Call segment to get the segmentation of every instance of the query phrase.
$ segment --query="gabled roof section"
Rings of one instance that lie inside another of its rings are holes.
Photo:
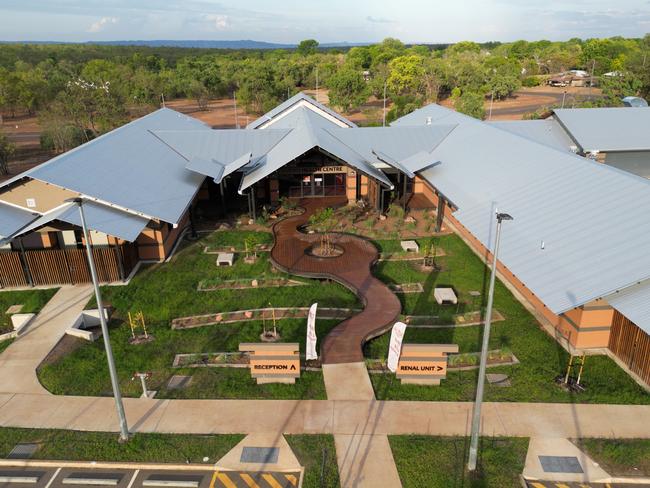
[[[38,218],[39,214],[31,212],[0,202],[0,243],[24,227],[37,218]]]
[[[205,176],[185,170],[186,160],[171,148],[160,141],[151,131],[160,130],[211,130],[208,126],[197,120],[169,109],[163,108],[101,136],[28,171],[11,180],[4,182],[3,186],[21,178],[28,177],[47,182],[79,193],[93,199],[141,215],[146,218],[154,218],[171,223],[177,223],[203,181]]]
[[[197,173],[212,177],[218,183],[225,177],[264,155],[289,133],[291,129],[243,130],[225,129],[227,130],[171,131],[153,131],[157,137],[187,160],[186,168]]]
[[[313,148],[318,148],[341,160],[366,175],[378,180],[386,186],[392,188],[392,184],[382,171],[376,168],[362,156],[333,136],[326,130],[338,127],[335,123],[304,107],[300,107],[273,123],[274,129],[292,129],[287,135],[264,156],[257,160],[253,169],[245,174],[239,189],[240,193],[252,185]]]
[[[357,127],[354,123],[328,107],[318,102],[304,93],[300,92],[249,124],[246,129],[252,129],[265,128],[273,124],[275,119],[280,119],[292,111],[299,107],[305,107],[317,113],[322,116],[330,118],[340,126],[345,127]]]
[[[437,104],[433,103],[412,112],[396,120],[389,125],[393,126],[417,126],[437,124],[457,124],[465,122],[469,120],[478,120]]]
[[[595,151],[605,152],[628,151],[650,151],[650,107],[612,107],[604,108],[558,109],[554,110],[555,117],[573,139],[585,153]]]
[[[433,125],[421,127],[378,127],[347,129],[331,128],[326,131],[369,161],[380,161],[396,168],[413,178],[415,173],[436,162],[429,154],[443,141],[457,125]]]
[[[83,203],[85,216],[88,228],[100,232],[125,240],[133,242],[148,223],[148,219],[124,212],[108,206],[87,201]],[[37,229],[54,221],[60,221],[81,227],[81,221],[78,206],[74,203],[68,203],[41,215],[19,230],[15,231],[9,238],[14,238]]]

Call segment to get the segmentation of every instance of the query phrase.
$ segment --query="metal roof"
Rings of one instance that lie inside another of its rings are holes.
[[[250,162],[264,155],[289,133],[291,129],[242,130],[226,129],[227,130],[173,131],[154,131],[155,135],[189,161],[185,166],[191,170],[214,178],[217,182]]]
[[[87,201],[83,203],[86,222],[89,229],[107,234],[124,240],[134,242],[147,224],[149,220],[108,206]],[[28,233],[54,221],[60,221],[81,227],[81,221],[78,206],[74,203],[67,203],[42,215],[9,237],[14,238]]]
[[[138,119],[50,160],[2,184],[7,185],[19,178],[29,177],[53,184],[142,215],[171,223],[178,223],[189,204],[205,177],[185,169],[187,161],[150,132],[156,130],[212,130],[197,120],[168,109],[161,109]]]
[[[38,218],[39,214],[31,212],[0,202],[0,242],[12,235],[19,230],[24,227],[37,218]]]
[[[539,144],[532,145],[529,140],[469,117],[461,116],[461,122],[431,154],[442,163],[420,174],[458,207],[455,217],[489,249],[493,246],[495,209],[510,213],[516,220],[504,224],[500,261],[555,313],[561,313],[650,277],[650,213],[650,181],[593,161]]]
[[[292,108],[293,106],[298,105],[302,102],[312,106],[326,113],[349,127],[356,127],[356,124],[339,114],[330,108],[322,104],[305,94],[300,92],[282,103],[273,109],[247,125],[246,129],[256,129],[285,112]]]
[[[554,113],[557,119],[584,152],[599,151],[603,152],[626,151],[650,151],[650,107],[614,107],[612,108],[555,109]]]
[[[400,118],[391,123],[391,127],[410,126],[418,126],[436,124],[457,124],[472,118],[434,103],[430,104]]]
[[[645,281],[632,286],[615,294],[606,297],[608,303],[647,333],[650,334],[650,280]]]
[[[304,107],[300,107],[273,123],[273,129],[292,129],[289,133],[265,155],[258,159],[252,169],[244,174],[240,187],[241,192],[252,185],[313,148],[318,148],[343,161],[364,174],[376,179],[389,188],[394,186],[381,170],[376,168],[362,156],[333,136],[326,130],[338,127],[337,125],[313,111]]]
[[[487,122],[492,126],[505,130],[535,142],[557,149],[573,153],[572,146],[577,148],[575,143],[553,117],[546,118],[548,119],[534,120],[496,121]]]
[[[351,148],[367,160],[372,162],[378,160],[395,167],[406,173],[412,178],[414,173],[435,162],[431,160],[427,155],[454,129],[455,125],[432,125],[423,127],[377,127],[348,129],[338,128],[326,129],[328,133],[347,146]],[[413,158],[416,153],[426,153],[420,158]],[[408,160],[408,164],[403,163]]]

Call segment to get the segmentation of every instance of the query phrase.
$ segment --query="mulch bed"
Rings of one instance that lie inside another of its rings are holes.
[[[276,279],[258,279],[254,280],[250,279],[226,280],[214,285],[207,284],[203,281],[200,282],[197,288],[198,291],[213,291],[225,289],[234,290],[279,287],[284,287],[305,286],[309,283],[283,278]]]

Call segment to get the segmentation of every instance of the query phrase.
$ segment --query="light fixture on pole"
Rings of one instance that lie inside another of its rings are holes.
[[[387,85],[387,81],[385,81],[383,89],[383,119],[382,126],[385,127],[386,123],[386,95]]]
[[[120,441],[127,441],[129,437],[128,428],[114,360],[103,304],[99,287],[98,280],[90,239],[83,208],[83,199],[79,197],[65,200],[78,205],[89,266],[97,304],[106,354],[107,358],[111,382],[120,426]]]
[[[481,414],[481,409],[483,397],[486,366],[488,351],[491,322],[496,275],[501,232],[501,225],[503,221],[514,220],[509,214],[503,213],[496,213],[497,223],[495,245],[493,255],[491,274],[489,286],[488,297],[484,328],[477,388],[472,420],[470,447],[468,463],[468,471],[475,471],[477,466],[478,448]]]

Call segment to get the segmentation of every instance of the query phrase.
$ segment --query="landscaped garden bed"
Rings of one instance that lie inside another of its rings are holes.
[[[466,371],[479,368],[480,353],[448,354],[448,371]],[[519,364],[518,360],[509,350],[494,350],[488,352],[487,367],[508,366]],[[367,359],[366,364],[367,368],[370,373],[378,373],[383,374],[392,373],[387,369],[386,360],[382,359]]]
[[[171,321],[171,325],[172,329],[188,329],[220,324],[228,324],[240,322],[266,320],[271,321],[276,320],[306,318],[309,311],[309,307],[299,307],[295,308],[268,308],[245,310],[237,311],[177,318]],[[319,319],[328,319],[343,320],[361,311],[360,309],[319,308],[317,314]]]
[[[401,284],[395,284],[389,286],[393,292],[398,294],[409,293],[421,293],[424,291],[423,287],[421,283],[405,283]]]
[[[213,353],[205,353],[177,354],[174,359],[172,367],[177,368],[190,368],[213,367],[236,368],[248,368],[250,360],[250,353],[246,352],[215,352]],[[321,368],[320,360],[311,360],[307,361],[303,358],[306,356],[302,354],[302,364],[301,369],[308,371],[319,371]]]
[[[271,278],[253,279],[222,280],[216,279],[200,281],[197,290],[200,291],[235,290],[240,290],[260,288],[279,287],[283,287],[306,286],[308,283],[287,278]]]

